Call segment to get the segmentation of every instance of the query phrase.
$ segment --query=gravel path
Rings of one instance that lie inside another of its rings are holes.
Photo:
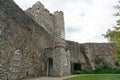
[[[74,77],[77,76],[81,76],[79,75],[69,75],[71,76],[59,77],[42,77],[38,78],[26,79],[24,80],[62,80],[66,78]]]

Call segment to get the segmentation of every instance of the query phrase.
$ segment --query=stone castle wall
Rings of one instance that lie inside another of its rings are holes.
[[[53,47],[54,45],[53,39],[50,34],[49,34],[33,20],[28,16],[27,16],[25,12],[20,9],[12,0],[0,0],[0,26],[1,30],[0,39],[1,43],[0,41],[0,78],[4,77],[5,78],[10,76],[12,64],[11,63],[13,60],[13,56],[16,50],[20,50],[22,56],[23,56],[21,60],[22,64],[21,68],[20,66],[21,74],[19,75],[24,76],[29,75],[38,76],[42,75],[42,74],[44,70],[44,65],[42,59],[42,52],[43,52],[45,48]],[[15,70],[16,73],[19,70]],[[2,80],[4,80],[3,78]]]
[[[44,6],[39,2],[34,5],[29,9],[25,12],[20,9],[13,1],[14,0],[0,0],[0,52],[0,80],[5,80],[3,79],[9,78],[12,80],[16,80],[16,78],[25,77],[34,77],[32,76],[37,77],[43,75],[50,75],[52,74],[56,76],[63,76],[70,73],[70,63],[71,65],[71,69],[74,70],[74,63],[80,63],[82,69],[93,69],[97,66],[109,65],[112,67],[116,67],[116,63],[114,59],[109,58],[109,55],[113,55],[114,53],[111,49],[111,47],[115,47],[115,45],[110,43],[91,43],[81,44],[74,42],[70,41],[66,41],[66,44],[64,38],[65,34],[64,29],[64,19],[63,12],[55,12],[54,14],[50,14],[48,10],[44,8]],[[48,62],[53,69],[50,69],[51,72],[53,72],[53,73],[49,73],[47,68]],[[14,72],[17,75],[13,75]],[[99,63],[98,61],[99,58]]]
[[[114,50],[116,46],[115,47],[115,43],[88,43],[80,44],[76,42],[71,41],[67,41],[68,46],[67,44],[67,46],[70,51],[71,61],[70,60],[71,64],[71,69],[74,70],[74,63],[80,63],[81,65],[81,69],[93,69],[97,67],[104,66],[106,66],[114,68],[118,67],[117,63],[116,62],[115,58],[112,58],[110,57],[115,55]]]

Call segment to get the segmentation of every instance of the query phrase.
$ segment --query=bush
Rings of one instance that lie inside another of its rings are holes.
[[[83,73],[88,74],[94,74],[94,70],[89,70],[87,69],[83,71],[85,72]]]
[[[107,73],[108,70],[109,72],[108,68],[104,67],[98,67],[93,71],[97,74],[103,74]]]
[[[109,71],[110,73],[115,74],[120,74],[120,69],[113,69]]]
[[[83,70],[80,70],[72,71],[72,74],[120,74],[120,69],[115,69],[107,67],[98,67],[94,70],[87,69]]]
[[[80,74],[82,73],[78,70],[70,72],[73,74]]]
[[[87,70],[80,70],[72,71],[72,74],[94,74],[94,72],[95,71],[91,70],[85,69]]]

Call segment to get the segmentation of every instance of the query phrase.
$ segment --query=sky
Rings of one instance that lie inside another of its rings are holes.
[[[81,43],[89,43],[96,42],[100,43],[107,42],[107,38],[106,40],[102,35],[103,34],[105,34],[108,29],[113,27],[116,23],[116,19],[118,19],[112,15],[117,11],[112,7],[115,5],[116,5],[118,0],[13,0],[24,10],[25,10],[30,7],[38,1],[39,1],[44,4],[47,9],[52,13],[55,11],[63,11],[64,13],[65,27],[66,39],[68,40],[75,41]]]

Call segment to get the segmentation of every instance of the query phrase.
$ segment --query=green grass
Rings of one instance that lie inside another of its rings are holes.
[[[65,80],[120,80],[120,74],[97,74],[99,75],[96,74],[94,75],[83,75],[76,77],[64,79]]]

